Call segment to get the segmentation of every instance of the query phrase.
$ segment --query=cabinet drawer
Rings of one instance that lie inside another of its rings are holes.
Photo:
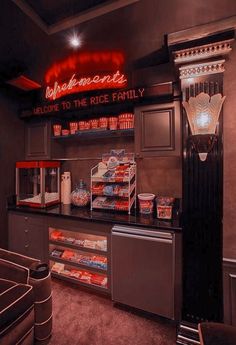
[[[33,257],[44,261],[48,259],[47,250],[47,232],[46,225],[43,218],[34,216],[29,216],[24,214],[20,215],[10,213],[8,221],[8,249],[12,251],[17,252],[24,255]]]

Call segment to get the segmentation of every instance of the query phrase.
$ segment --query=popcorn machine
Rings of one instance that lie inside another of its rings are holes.
[[[56,204],[60,203],[60,162],[56,161],[21,161],[16,163],[16,201],[17,205],[26,205],[26,206],[42,208]]]

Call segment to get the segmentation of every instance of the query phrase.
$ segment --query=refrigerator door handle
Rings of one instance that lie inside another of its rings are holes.
[[[141,228],[127,227],[116,225],[112,227],[112,234],[116,233],[116,232],[120,233],[137,235],[142,236],[144,236],[156,238],[160,238],[172,240],[173,236],[173,234],[169,232],[152,230],[143,228]]]
[[[135,239],[139,239],[143,240],[159,242],[164,243],[172,244],[172,239],[168,239],[157,237],[146,236],[133,234],[124,233],[115,231],[116,232],[112,232],[112,235],[115,236],[130,238]]]

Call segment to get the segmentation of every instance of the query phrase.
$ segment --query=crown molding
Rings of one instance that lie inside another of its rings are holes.
[[[224,64],[225,60],[223,58],[222,60],[212,61],[207,62],[203,63],[199,63],[190,65],[186,65],[179,68],[180,78],[181,79],[192,78],[205,75],[220,73],[223,73],[225,69],[224,68]]]
[[[80,14],[69,17],[56,23],[51,25],[47,25],[38,14],[34,11],[32,7],[27,4],[25,0],[11,0],[29,17],[30,17],[33,22],[48,35],[54,34],[67,29],[76,25],[80,24],[98,17],[111,12],[120,8],[125,7],[141,0],[111,0],[107,3],[103,4],[97,6],[92,9],[85,11]]]
[[[226,40],[214,43],[198,46],[173,52],[175,64],[186,63],[201,60],[212,58],[214,58],[217,56],[222,56],[226,55],[230,53],[232,49],[232,44],[234,40],[230,39],[231,40]]]
[[[234,30],[236,27],[236,16],[232,16],[227,18],[208,23],[206,24],[195,26],[191,28],[168,34],[167,40],[168,44],[168,46],[171,46],[186,42],[190,42],[199,39],[215,34],[226,31],[230,30]]]
[[[16,4],[30,19],[43,31],[47,34],[49,34],[48,30],[48,26],[41,18],[32,8],[32,7],[27,4],[24,0],[12,0],[12,2]]]

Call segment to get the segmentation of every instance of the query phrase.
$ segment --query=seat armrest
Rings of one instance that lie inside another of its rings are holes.
[[[40,263],[40,260],[26,256],[0,248],[0,258],[27,268],[29,268],[34,264]]]
[[[198,327],[200,338],[201,345],[235,345],[236,343],[236,327],[220,323],[210,322],[203,322],[198,325]]]
[[[17,264],[0,258],[0,278],[2,279],[6,279],[17,283],[28,284],[29,282],[29,276],[30,272],[29,269]]]

